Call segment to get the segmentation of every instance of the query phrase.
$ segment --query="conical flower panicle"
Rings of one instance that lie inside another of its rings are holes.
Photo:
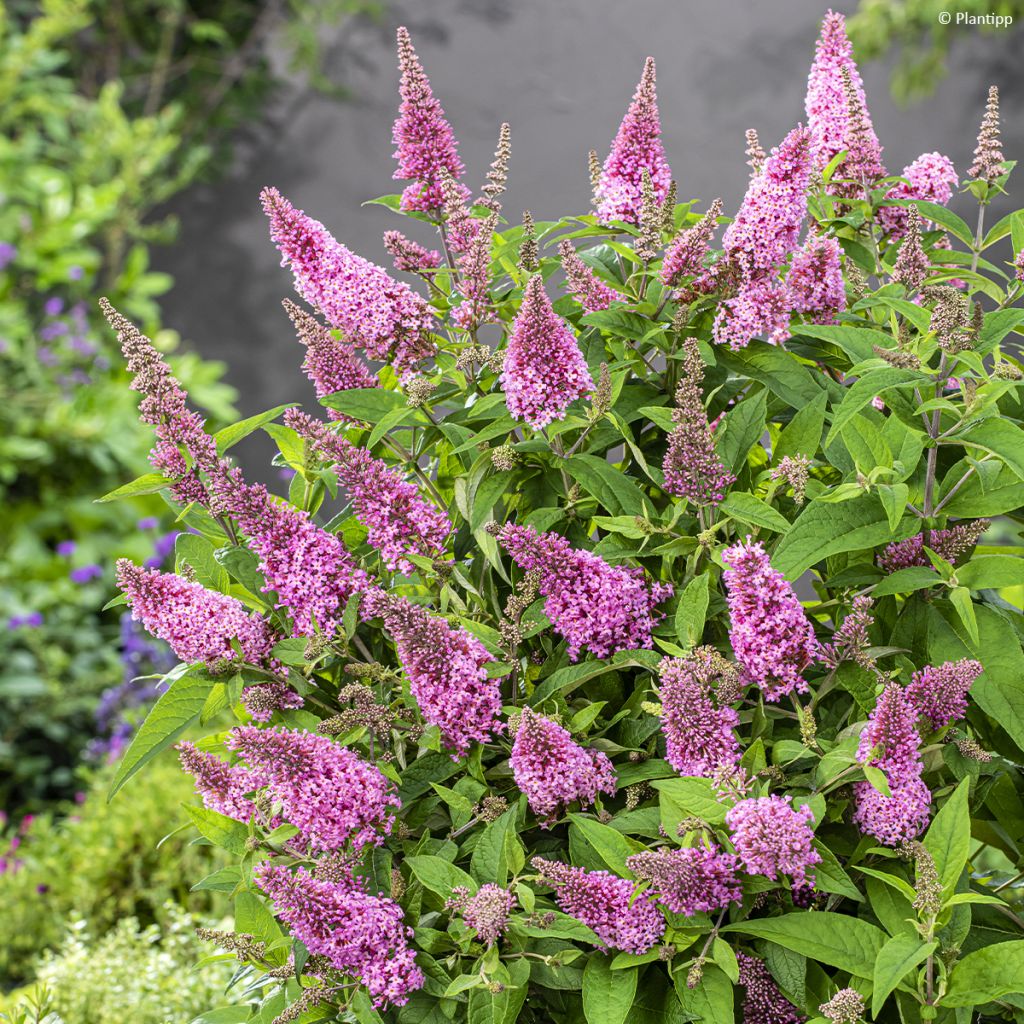
[[[270,223],[270,234],[282,255],[282,264],[291,266],[297,292],[322,313],[331,325],[344,333],[347,342],[356,348],[362,348],[370,358],[392,363],[399,372],[405,371],[434,353],[434,344],[429,335],[433,322],[433,316],[427,303],[407,285],[391,277],[384,269],[357,255],[335,239],[322,224],[294,207],[274,188],[265,188],[260,196]]]
[[[999,96],[997,87],[992,85],[989,90],[985,113],[981,125],[974,154],[974,161],[968,172],[968,179],[993,182],[1001,175],[1004,158],[1001,145],[1000,134]]]
[[[598,278],[593,269],[585,263],[576,251],[570,240],[566,239],[559,246],[559,253],[569,289],[586,313],[597,312],[606,309],[620,297],[618,293]]]
[[[290,300],[284,299],[283,305],[295,328],[300,342],[307,348],[302,368],[308,378],[314,385],[319,399],[338,392],[359,388],[379,387],[379,381],[369,368],[353,350],[331,336],[330,331],[310,314]],[[328,410],[328,416],[333,420],[351,422],[351,418],[335,410]]]
[[[673,848],[663,847],[629,856],[626,861],[627,867],[637,878],[651,883],[651,892],[655,899],[673,913],[691,916],[697,913],[716,911],[742,899],[742,886],[738,873],[738,857],[725,853],[716,846],[699,846],[686,848]]]
[[[606,223],[616,220],[638,225],[641,217],[643,172],[648,172],[657,202],[664,203],[672,177],[660,136],[662,131],[657,103],[655,61],[649,57],[631,104],[620,126],[604,165],[596,191],[598,218]]]
[[[926,720],[931,729],[936,730],[963,718],[967,711],[967,692],[983,671],[982,663],[972,659],[962,659],[935,666],[929,665],[914,674],[906,692],[907,698],[916,709],[919,716]]]
[[[420,211],[435,214],[445,206],[441,183],[442,174],[447,174],[457,181],[463,175],[464,165],[458,153],[453,131],[423,69],[406,28],[400,26],[397,31],[397,49],[401,74],[399,115],[394,124],[393,141],[397,148],[393,157],[399,162],[393,179],[411,181],[402,193],[401,208],[408,211]],[[458,188],[464,200],[469,196],[469,189],[459,183]]]
[[[547,828],[568,805],[578,801],[584,808],[592,804],[601,792],[613,797],[616,791],[614,769],[606,754],[584,748],[575,743],[566,728],[523,707],[515,735],[510,762],[515,783],[526,796],[530,807],[538,817],[542,828]]]
[[[737,952],[739,968],[739,984],[744,988],[744,999],[742,1007],[742,1024],[802,1024],[807,1019],[781,992],[764,962],[743,952]]]
[[[959,523],[946,529],[932,530],[927,539],[927,545],[946,561],[955,565],[972,549],[991,524],[990,520],[982,519],[976,521]],[[929,567],[931,563],[925,551],[926,539],[924,534],[918,534],[908,539],[890,543],[876,558],[877,565],[888,574],[914,566]]]
[[[441,263],[441,256],[438,250],[430,250],[396,230],[389,230],[383,234],[383,243],[388,253],[392,256],[395,269],[404,272],[425,274],[437,270]]]
[[[177,746],[180,762],[184,770],[194,777],[196,791],[207,808],[239,821],[248,822],[256,812],[255,804],[246,794],[254,793],[265,785],[265,778],[261,773],[242,765],[230,765],[210,752],[200,751],[192,742],[184,741]]]
[[[811,825],[815,816],[807,805],[793,808],[790,797],[772,796],[742,799],[726,813],[726,820],[738,857],[749,875],[762,875],[774,881],[784,874],[789,875],[795,888],[813,887],[813,877],[807,874],[822,858],[813,845],[814,834]]]
[[[307,441],[316,453],[331,463],[348,494],[355,516],[368,529],[367,542],[379,551],[388,569],[411,572],[414,567],[407,556],[414,555],[433,558],[442,552],[452,527],[445,513],[423,498],[415,484],[406,481],[385,463],[318,421],[296,410],[285,413],[285,423]]]
[[[840,245],[835,238],[810,234],[802,247],[794,253],[786,282],[794,312],[800,312],[813,323],[832,324],[836,322],[836,314],[846,308],[845,287],[842,274]]]
[[[395,645],[399,662],[409,681],[410,690],[426,722],[439,727],[443,744],[459,756],[466,756],[472,741],[486,743],[502,731],[500,685],[498,679],[488,677],[488,667],[495,661],[481,642],[464,630],[451,627],[446,620],[403,598],[390,596],[379,590],[372,590],[363,598],[362,614],[367,617],[380,616]]]
[[[683,277],[701,274],[704,270],[704,261],[708,254],[710,240],[717,227],[717,221],[722,213],[722,204],[720,199],[715,199],[705,214],[696,224],[679,234],[673,241],[665,254],[660,275],[661,282],[668,287],[676,287]]]
[[[901,176],[907,180],[896,185],[887,194],[887,199],[906,200],[920,200],[942,205],[948,203],[959,180],[954,165],[949,158],[937,152],[924,153],[903,169]],[[905,234],[909,215],[906,207],[894,206],[882,206],[878,212],[878,223],[889,233],[891,240],[899,239]]]
[[[575,336],[569,326],[554,311],[545,290],[542,277],[537,273],[529,281],[524,292],[522,304],[511,329],[501,379],[509,412],[514,417],[525,421],[537,431],[555,420],[564,418],[568,405],[593,391],[593,381]]]
[[[592,552],[573,548],[565,538],[555,533],[539,533],[534,528],[508,523],[497,532],[497,539],[521,570],[540,572],[539,591],[545,598],[545,612],[557,634],[567,639],[569,661],[576,661],[584,647],[598,658],[605,658],[617,651],[653,646],[652,630],[661,617],[655,608],[658,604],[672,596],[671,585],[648,582],[642,570],[613,566]]]

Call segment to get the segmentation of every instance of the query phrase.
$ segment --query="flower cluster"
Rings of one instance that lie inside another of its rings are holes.
[[[196,791],[207,808],[234,819],[247,823],[256,812],[256,808],[250,796],[265,785],[265,774],[243,765],[231,765],[209,752],[201,751],[191,742],[183,741],[177,747],[182,768],[194,778]]]
[[[515,907],[515,898],[511,892],[493,883],[485,883],[476,894],[467,900],[463,909],[463,919],[468,926],[476,930],[478,938],[487,945],[493,945],[507,929],[509,915]]]
[[[774,795],[741,800],[726,812],[726,822],[730,829],[737,855],[748,874],[761,874],[774,881],[782,874],[789,874],[795,889],[813,886],[813,879],[806,873],[822,859],[813,844],[813,813],[808,806],[794,807],[790,798]]]
[[[742,898],[742,886],[737,873],[738,861],[735,855],[725,853],[715,846],[700,846],[684,848],[662,848],[632,855],[627,858],[627,867],[637,878],[650,883],[655,899],[672,912],[690,916],[696,913],[719,910]]]
[[[919,200],[945,206],[960,181],[950,158],[936,152],[924,153],[902,170],[901,178],[907,179],[887,192],[887,198],[894,200]],[[879,222],[893,239],[901,238],[905,232],[908,219],[906,207],[886,206],[879,210]]]
[[[602,870],[592,871],[535,856],[530,864],[540,873],[543,882],[555,888],[558,904],[566,913],[576,918],[594,931],[604,946],[635,954],[645,953],[655,945],[664,933],[665,921],[653,902],[644,894],[637,894],[635,883]]]
[[[601,792],[613,797],[616,791],[615,774],[609,759],[604,753],[583,748],[574,742],[568,730],[524,706],[520,715],[509,763],[517,786],[526,796],[530,807],[545,828],[553,822],[563,808],[577,801],[584,807],[593,803]]]
[[[723,559],[728,567],[723,575],[727,588],[731,623],[730,639],[745,678],[762,688],[766,701],[777,701],[795,691],[806,692],[807,686],[801,674],[819,655],[812,625],[791,586],[779,572],[773,568],[762,544],[749,541],[724,550]]]
[[[880,695],[867,727],[862,734],[857,753],[858,761],[884,772],[891,795],[883,794],[869,782],[857,782],[854,787],[856,802],[854,821],[862,831],[890,847],[915,838],[927,824],[931,795],[922,777],[923,768],[916,725],[919,712],[899,683],[890,683]]]
[[[705,214],[698,222],[675,238],[667,250],[663,260],[660,277],[663,284],[670,287],[677,286],[684,277],[697,275],[703,273],[705,260],[709,252],[709,243],[716,229],[718,220],[722,212],[722,204],[720,199],[715,199]]]
[[[559,253],[569,289],[586,313],[591,313],[606,309],[620,297],[614,290],[599,279],[593,270],[581,259],[570,241],[565,239],[559,246]]]
[[[983,666],[977,660],[963,659],[936,666],[928,666],[914,674],[906,692],[907,699],[916,709],[919,715],[927,720],[933,730],[941,728],[964,717],[967,710],[967,692],[983,671]]]
[[[779,989],[764,962],[743,952],[738,952],[737,957],[739,968],[739,984],[745,989],[742,1010],[742,1020],[747,1024],[801,1024],[806,1019],[793,1004],[788,1001]]]
[[[569,660],[575,661],[585,646],[595,657],[604,658],[619,650],[651,647],[652,631],[658,617],[655,606],[673,595],[671,585],[647,582],[642,570],[612,566],[591,552],[573,548],[565,538],[550,532],[540,533],[531,527],[508,523],[497,532],[499,541],[520,569],[540,572],[539,591],[545,598],[545,613],[557,632],[567,640]]]
[[[978,541],[990,524],[990,520],[982,519],[977,521],[961,523],[946,529],[932,530],[928,535],[918,534],[906,540],[889,543],[877,557],[877,565],[888,574],[914,566],[931,566],[924,548],[928,547],[946,561],[955,565]]]

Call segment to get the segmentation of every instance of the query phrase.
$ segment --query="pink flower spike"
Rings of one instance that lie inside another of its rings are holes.
[[[441,182],[444,173],[457,180],[462,176],[464,168],[451,127],[423,69],[406,28],[400,26],[397,31],[397,47],[401,75],[399,116],[393,126],[393,141],[397,148],[393,157],[399,162],[393,179],[412,181],[402,193],[401,206],[403,210],[436,213],[444,207],[445,201]],[[469,189],[460,184],[458,189],[463,200],[469,197]]]
[[[786,281],[794,311],[801,313],[813,323],[832,324],[836,322],[836,314],[846,307],[845,288],[842,275],[840,246],[837,239],[810,234],[800,249],[794,254]]]
[[[598,218],[605,223],[617,220],[639,225],[642,202],[641,193],[644,170],[649,173],[657,201],[664,202],[671,180],[671,173],[660,136],[662,131],[656,96],[656,70],[653,58],[648,57],[631,104],[620,126],[604,165],[596,193],[598,201]]]
[[[598,278],[593,269],[585,263],[576,251],[570,240],[564,240],[559,246],[559,252],[569,289],[586,313],[597,312],[608,308],[612,303],[620,298],[619,294]]]
[[[525,421],[536,431],[555,420],[563,419],[570,404],[593,391],[593,381],[575,336],[565,321],[556,315],[545,291],[542,277],[537,273],[528,282],[509,337],[501,380],[510,415]]]
[[[967,711],[967,692],[983,671],[982,663],[970,658],[935,666],[927,666],[922,670],[914,673],[906,692],[907,698],[934,731],[963,718]]]
[[[907,180],[896,185],[887,194],[886,199],[921,200],[944,206],[948,203],[959,180],[954,165],[949,158],[937,152],[924,153],[902,170],[901,176]],[[892,240],[902,238],[905,233],[909,214],[906,207],[894,206],[882,206],[878,212],[879,224],[888,231]],[[925,219],[925,226],[931,226],[930,222]]]
[[[762,875],[775,881],[783,874],[789,875],[795,888],[813,887],[813,878],[808,878],[807,871],[821,861],[821,856],[813,846],[813,814],[807,806],[793,808],[790,797],[771,796],[745,799],[740,801],[725,814],[737,855],[750,875]]]
[[[739,902],[742,897],[742,886],[738,873],[738,857],[723,852],[716,846],[707,847],[702,845],[690,848],[661,848],[632,855],[626,859],[627,868],[638,878],[651,883],[653,897],[671,912],[689,916],[702,912],[709,912],[725,908],[732,902]]]

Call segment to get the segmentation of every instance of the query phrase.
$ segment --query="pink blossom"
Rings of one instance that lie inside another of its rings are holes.
[[[497,942],[508,926],[508,917],[515,906],[515,898],[511,892],[493,883],[486,883],[480,887],[479,891],[468,900],[463,911],[463,918],[467,926],[476,930],[478,939],[486,945],[491,945]]]
[[[886,194],[888,199],[925,201],[944,206],[950,199],[959,180],[952,161],[947,157],[937,152],[924,153],[902,170],[901,176],[907,180],[896,185]],[[889,232],[893,240],[901,238],[905,232],[908,215],[906,207],[884,206],[878,211],[878,220],[883,229]]]
[[[842,275],[839,243],[835,238],[810,234],[801,248],[794,253],[786,281],[794,311],[804,314],[812,323],[831,324],[836,322],[836,314],[846,308],[845,288]]]
[[[500,529],[498,539],[515,563],[525,571],[538,570],[541,575],[539,591],[546,599],[544,611],[557,633],[567,640],[569,660],[575,661],[585,646],[596,658],[605,658],[617,651],[652,647],[652,630],[661,616],[655,610],[656,605],[672,596],[672,585],[648,582],[642,570],[613,566],[591,552],[573,548],[566,539],[555,533],[538,533],[534,528],[509,523]]]
[[[399,116],[393,126],[393,141],[397,148],[394,155],[399,165],[393,176],[397,180],[408,180],[412,182],[403,190],[400,209],[435,213],[443,208],[442,176],[446,174],[459,180],[464,170],[452,129],[421,65],[406,27],[399,27],[397,31],[399,66],[401,72]],[[462,197],[467,199],[469,192],[465,186],[458,185]]]
[[[395,269],[403,272],[426,273],[438,269],[441,263],[441,254],[436,250],[429,250],[396,230],[388,230],[382,238],[386,250],[392,256]]]
[[[743,952],[737,952],[739,967],[739,983],[745,990],[742,1011],[742,1024],[801,1024],[807,1018],[782,995],[764,962]]]
[[[665,658],[659,667],[659,691],[662,708],[662,729],[666,742],[666,759],[681,775],[710,777],[722,764],[738,765],[740,749],[733,730],[739,723],[738,713],[728,706],[717,707],[712,697],[710,684],[715,670],[707,653],[696,652],[689,658]]]
[[[538,817],[542,828],[549,828],[563,808],[578,800],[583,808],[593,803],[601,791],[612,797],[616,791],[615,775],[610,761],[604,753],[586,749],[575,743],[566,728],[523,707],[509,762],[516,784],[526,796],[530,807]]]
[[[441,553],[452,527],[445,513],[423,498],[415,484],[402,479],[397,472],[321,422],[295,410],[285,414],[285,423],[308,441],[316,452],[333,466],[340,481],[346,489],[356,518],[368,528],[367,541],[378,550],[387,568],[408,573],[415,568],[407,556],[414,555],[432,558]]]
[[[472,741],[485,743],[502,730],[500,685],[497,679],[488,677],[488,667],[494,660],[480,641],[461,628],[452,628],[446,620],[401,597],[391,596],[374,589],[365,596],[361,611],[366,617],[380,616],[393,639],[401,666],[409,680],[411,692],[425,720],[439,728],[443,743],[459,756],[465,756]]]
[[[259,666],[268,665],[276,638],[268,622],[258,614],[250,611],[237,599],[211,590],[177,575],[139,567],[124,558],[116,563],[118,585],[125,595],[132,610],[132,618],[143,623],[148,632],[169,644],[176,655],[184,662],[202,661],[216,669],[240,660]],[[240,652],[233,647],[232,641],[237,641]]]
[[[922,778],[923,768],[916,725],[918,711],[902,687],[894,682],[885,687],[861,737],[857,753],[858,762],[878,768],[885,774],[891,794],[887,797],[868,782],[854,783],[856,806],[853,820],[863,833],[870,834],[884,844],[893,846],[916,837],[928,823],[930,793]]]
[[[919,716],[927,720],[933,731],[963,718],[967,711],[967,692],[983,671],[982,663],[969,659],[962,659],[937,666],[927,666],[914,674],[906,692],[907,698],[916,709]]]
[[[353,750],[341,746],[326,736],[276,727],[268,729],[245,726],[232,729],[225,745],[237,753],[244,763],[261,777],[271,797],[281,804],[281,816],[300,831],[302,837],[314,851],[331,851],[379,844],[391,830],[399,802],[391,782],[373,765],[363,760]]]
[[[618,877],[606,871],[592,871],[535,856],[530,863],[541,875],[544,882],[556,889],[556,898],[563,911],[592,929],[604,946],[636,954],[645,953],[657,943],[664,933],[666,921],[653,903],[644,893],[637,894],[635,883]]]
[[[606,223],[616,220],[638,225],[640,219],[643,172],[648,171],[658,201],[663,202],[668,192],[671,175],[660,136],[662,131],[656,96],[656,70],[653,58],[648,57],[631,104],[619,128],[604,166],[596,192],[599,219]]]
[[[1017,281],[1024,282],[1024,248],[1021,251],[1017,253],[1014,262],[1015,277]]]
[[[767,701],[775,702],[794,691],[807,692],[807,685],[800,673],[817,658],[818,650],[813,627],[791,586],[779,572],[773,568],[762,544],[748,540],[723,551],[723,560],[728,567],[723,575],[727,588],[731,622],[730,639],[746,680],[760,686]]]
[[[265,783],[263,774],[242,765],[230,765],[209,752],[200,751],[192,742],[182,741],[177,747],[182,768],[194,777],[196,790],[207,808],[239,821],[248,822],[256,812],[254,804],[246,795],[262,788]]]
[[[600,280],[591,267],[587,265],[577,253],[570,240],[566,239],[559,245],[559,252],[569,289],[586,313],[597,312],[608,308],[612,303],[620,298],[617,292]]]
[[[955,565],[978,541],[990,524],[989,520],[983,519],[978,521],[960,523],[947,529],[931,530],[926,545],[946,561]],[[931,566],[925,550],[925,534],[918,534],[908,539],[891,543],[877,556],[877,564],[886,574],[913,566]]]
[[[274,711],[303,708],[304,704],[302,697],[283,682],[271,682],[247,686],[242,692],[241,700],[253,721],[261,723],[269,722]]]
[[[563,419],[569,404],[593,391],[593,381],[574,334],[565,321],[556,315],[545,291],[542,277],[537,273],[527,283],[521,306],[512,327],[505,356],[501,382],[509,412],[515,418],[525,420],[537,431],[557,419]]]
[[[354,976],[365,986],[378,1010],[390,1005],[401,1006],[408,1002],[409,994],[423,986],[424,978],[414,959],[414,951],[408,946],[413,930],[404,925],[402,907],[388,897],[368,895],[354,878],[324,879],[315,877],[303,866],[293,872],[287,867],[265,860],[254,871],[256,883],[273,899],[275,912],[312,954],[326,957],[338,972]]]
[[[664,285],[675,288],[684,277],[702,274],[709,250],[709,243],[717,227],[717,221],[722,212],[722,204],[720,199],[715,199],[705,215],[693,226],[677,235],[669,247],[664,257],[660,278]]]
[[[302,368],[315,387],[319,400],[337,392],[360,388],[373,388],[379,386],[379,381],[362,360],[350,347],[332,337],[330,331],[311,315],[286,298],[283,304],[296,329],[300,341],[307,348]],[[328,416],[333,420],[351,421],[351,417],[334,410],[328,410]]]
[[[773,881],[783,874],[789,874],[795,889],[813,886],[813,878],[808,878],[807,871],[822,859],[813,845],[813,813],[808,806],[793,807],[789,796],[783,797],[774,795],[741,800],[725,814],[737,855],[750,875],[763,875]]]
[[[809,74],[806,108],[811,148],[815,166],[821,171],[842,151],[847,150],[846,164],[855,166],[869,178],[884,176],[885,170],[881,163],[881,150],[866,108],[866,98],[862,80],[853,56],[852,46],[847,36],[844,15],[828,10],[823,22],[821,35],[816,45],[816,55]],[[843,82],[843,69],[848,72],[853,92],[862,112],[860,125],[851,124],[850,108]]]
[[[693,848],[661,848],[632,855],[626,859],[627,868],[638,878],[651,883],[654,898],[672,912],[689,916],[699,912],[708,912],[721,909],[742,899],[742,886],[737,873],[738,863],[736,855],[724,853],[716,846],[709,847],[701,845]]]
[[[792,294],[784,283],[764,273],[759,274],[742,281],[737,294],[721,303],[714,324],[714,341],[719,344],[728,344],[734,350],[745,348],[755,337],[762,336],[772,344],[779,344],[790,337],[790,321],[793,308]]]
[[[404,371],[434,353],[435,346],[429,335],[433,322],[433,316],[427,303],[406,284],[394,279],[382,268],[356,255],[332,236],[322,224],[293,207],[275,188],[265,188],[261,194],[264,209],[270,221],[270,234],[282,255],[282,265],[291,265],[298,293],[321,312],[332,326],[344,332],[347,344],[364,349],[370,358],[391,362],[398,371]]]

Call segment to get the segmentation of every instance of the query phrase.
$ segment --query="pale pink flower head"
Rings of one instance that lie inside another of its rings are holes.
[[[587,749],[575,743],[567,729],[524,706],[516,732],[510,762],[515,783],[527,797],[530,808],[538,816],[542,828],[548,828],[566,806],[578,801],[583,808],[592,804],[602,792],[610,796],[616,793],[615,775],[611,762],[604,753]]]
[[[443,744],[459,756],[466,756],[472,742],[486,742],[505,728],[500,721],[501,697],[499,679],[489,677],[488,668],[494,660],[480,641],[461,628],[454,628],[444,619],[402,597],[391,596],[375,588],[364,596],[361,612],[366,617],[380,616],[395,645],[398,658],[425,721],[439,728]]]
[[[627,868],[639,879],[650,882],[653,897],[670,911],[687,916],[721,909],[742,899],[742,886],[738,874],[738,860],[736,855],[725,853],[713,844],[709,847],[702,845],[689,848],[661,848],[632,855],[626,859]]]
[[[775,702],[795,691],[807,692],[807,684],[800,674],[817,658],[818,650],[813,627],[789,582],[772,566],[763,545],[748,540],[723,551],[723,560],[727,567],[723,575],[727,588],[731,622],[730,639],[745,680],[761,687],[766,701]]]
[[[970,658],[934,666],[928,666],[914,674],[906,692],[907,698],[934,731],[963,718],[967,711],[967,692],[983,671],[981,663]]]
[[[393,179],[412,181],[402,192],[401,205],[402,210],[438,213],[445,205],[441,179],[446,174],[457,181],[463,173],[464,165],[458,154],[453,131],[423,69],[406,28],[400,26],[397,31],[398,58],[401,74],[399,115],[394,124],[393,141],[397,148],[393,157],[399,162]],[[458,189],[463,199],[468,198],[469,190],[459,183]]]
[[[507,929],[509,915],[515,907],[515,898],[511,892],[493,883],[486,883],[480,887],[479,891],[466,902],[463,911],[463,918],[467,926],[476,930],[478,939],[486,945],[493,945]]]
[[[672,585],[649,582],[642,570],[611,565],[592,552],[573,548],[566,538],[552,532],[540,533],[531,527],[508,523],[497,532],[498,540],[515,563],[526,572],[537,570],[540,574],[539,593],[546,598],[545,613],[558,634],[567,640],[569,660],[576,661],[584,646],[597,658],[607,658],[616,651],[652,647],[652,632],[661,615],[655,610],[658,604],[672,596]]]
[[[238,599],[211,590],[175,574],[137,566],[126,559],[119,559],[116,565],[118,586],[126,596],[134,620],[140,621],[151,634],[169,644],[177,657],[186,662],[202,661],[210,668],[219,669],[239,660],[265,668],[271,660],[271,650],[277,638],[268,622],[257,613],[249,611]],[[233,645],[233,641],[239,645],[240,654]]]
[[[415,951],[408,945],[414,931],[404,924],[402,907],[390,898],[368,895],[354,877],[316,878],[303,866],[292,872],[288,867],[265,861],[254,870],[255,881],[273,901],[275,913],[289,928],[293,936],[304,944],[311,954],[325,957],[338,972],[353,976],[366,988],[376,1008],[406,1005],[411,993],[424,985],[424,976],[415,962]]]
[[[740,801],[726,813],[726,819],[738,857],[749,875],[762,875],[774,881],[784,874],[789,875],[795,888],[813,887],[813,878],[806,873],[822,859],[813,845],[813,813],[807,806],[793,807],[790,797],[773,796],[749,798]]]
[[[852,151],[857,140],[851,137],[850,108],[843,80],[844,69],[848,72],[851,86],[867,122],[860,128],[868,133],[868,148],[873,148],[877,175],[885,174],[879,159],[881,151],[867,112],[863,82],[853,56],[852,45],[847,35],[844,15],[830,10],[825,17],[809,76],[806,106],[811,148],[815,166],[821,170],[841,151],[850,150],[850,157],[857,158]]]
[[[555,420],[563,419],[570,404],[593,391],[593,381],[575,336],[566,322],[556,314],[546,293],[541,275],[536,274],[528,282],[509,337],[501,380],[510,414],[538,430]]]
[[[902,200],[921,200],[944,206],[948,203],[959,180],[954,165],[949,158],[937,152],[929,152],[921,155],[903,170],[900,176],[907,180],[896,185],[888,192],[886,198]],[[879,224],[888,231],[893,240],[901,238],[905,232],[909,215],[906,207],[894,206],[882,206],[878,212]]]
[[[239,821],[249,822],[257,810],[248,795],[262,788],[265,783],[263,774],[243,765],[231,765],[210,753],[201,751],[192,742],[184,741],[177,745],[181,767],[194,777],[196,791],[207,808]]]
[[[637,894],[637,884],[604,871],[592,871],[535,856],[530,863],[541,874],[543,882],[555,888],[557,902],[564,912],[580,921],[594,931],[605,948],[612,948],[636,954],[646,953],[660,940],[665,930],[665,921],[661,913],[646,894]]]
[[[790,322],[793,311],[793,297],[786,283],[765,272],[758,272],[741,282],[737,294],[721,303],[713,327],[714,341],[719,344],[728,344],[734,351],[744,348],[758,336],[773,344],[780,344],[790,337]]]
[[[621,124],[603,168],[596,192],[599,219],[606,223],[616,220],[639,225],[642,202],[641,195],[644,171],[648,171],[658,203],[664,202],[672,177],[661,139],[661,125],[656,96],[656,70],[653,58],[648,57],[633,100]]]
[[[794,253],[786,282],[794,311],[804,314],[812,323],[831,324],[836,322],[836,314],[846,307],[845,288],[842,275],[840,246],[835,238],[810,234],[802,247]]]
[[[701,274],[704,270],[704,263],[709,251],[709,243],[717,227],[717,221],[722,212],[722,204],[720,199],[715,199],[706,213],[696,224],[679,234],[670,245],[664,257],[660,278],[663,284],[669,287],[676,287],[684,277]]]
[[[265,188],[260,196],[270,223],[270,234],[282,255],[282,264],[291,266],[297,292],[320,311],[332,326],[344,332],[346,342],[353,347],[363,349],[370,358],[389,362],[401,373],[433,354],[435,347],[429,334],[434,318],[427,303],[406,284],[393,278],[381,267],[357,255],[335,239],[324,225],[294,207],[275,188]]]

